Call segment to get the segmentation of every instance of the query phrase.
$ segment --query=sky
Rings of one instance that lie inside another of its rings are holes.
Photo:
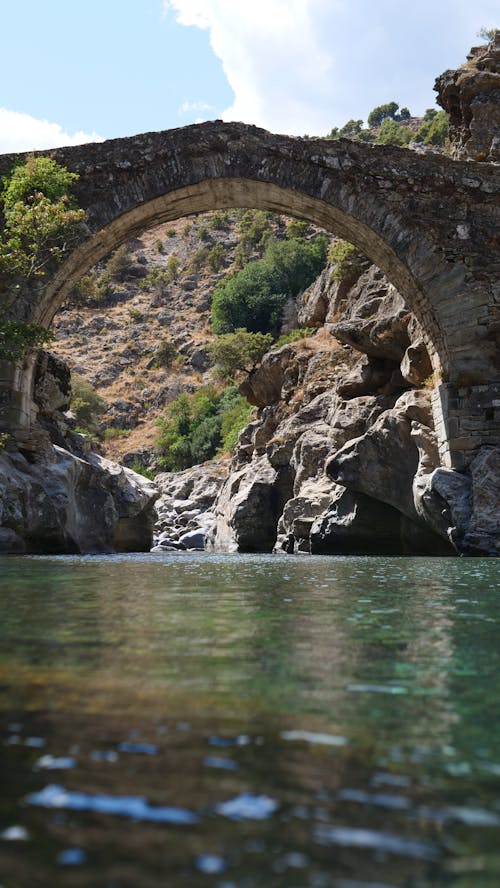
[[[417,115],[435,105],[434,77],[463,63],[471,46],[482,42],[476,35],[481,27],[500,27],[499,0],[418,0],[408,5],[400,0],[83,0],[1,0],[2,50],[0,57],[0,153],[48,148],[125,136],[215,119],[246,121],[278,133],[323,135],[352,118],[366,120],[370,109],[393,100]]]

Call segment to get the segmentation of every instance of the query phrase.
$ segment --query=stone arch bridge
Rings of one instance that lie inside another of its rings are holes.
[[[117,246],[154,225],[201,211],[237,207],[263,208],[307,219],[356,244],[387,275],[420,321],[439,384],[433,399],[443,465],[463,469],[480,446],[500,444],[500,165],[458,161],[390,146],[373,146],[345,140],[311,140],[275,135],[248,125],[216,122],[76,147],[44,152],[80,175],[73,191],[87,215],[78,244],[52,274],[13,293],[0,293],[2,316],[47,325],[80,277]],[[36,417],[31,395],[33,360],[29,358],[20,366],[0,362],[0,428],[27,442]],[[0,177],[8,174],[20,155],[0,156]]]

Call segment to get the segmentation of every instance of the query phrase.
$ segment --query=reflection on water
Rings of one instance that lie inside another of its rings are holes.
[[[2,559],[0,563],[0,685],[2,792],[0,799],[0,885],[4,888],[62,885],[125,888],[187,885],[226,888],[427,888],[433,886],[492,888],[500,883],[500,701],[498,563],[494,560],[216,556],[180,555]]]

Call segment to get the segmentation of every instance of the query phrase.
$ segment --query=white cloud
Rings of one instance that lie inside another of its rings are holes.
[[[185,100],[178,109],[179,115],[190,114],[193,112],[215,112],[215,106],[209,104],[205,102],[199,101],[189,101]]]
[[[0,108],[0,153],[6,153],[36,150],[103,141],[103,138],[96,133],[89,134],[79,131],[71,135],[65,132],[59,124],[38,119],[28,114]]]
[[[277,132],[323,134],[352,117],[365,119],[374,106],[394,99],[416,113],[421,113],[434,103],[433,81],[446,67],[454,67],[462,63],[470,46],[478,41],[476,35],[480,25],[492,26],[498,19],[498,0],[440,0],[421,0],[411,6],[396,0],[293,0],[164,0],[164,9],[173,11],[180,24],[209,30],[212,49],[220,59],[227,79],[234,92],[234,102],[221,116],[226,120],[239,120],[260,125]]]

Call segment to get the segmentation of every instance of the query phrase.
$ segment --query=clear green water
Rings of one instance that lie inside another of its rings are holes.
[[[331,888],[487,888],[500,885],[500,568],[497,559],[286,558],[267,556],[186,555],[0,559],[0,885],[4,888],[71,886],[133,888],[168,886]]]

